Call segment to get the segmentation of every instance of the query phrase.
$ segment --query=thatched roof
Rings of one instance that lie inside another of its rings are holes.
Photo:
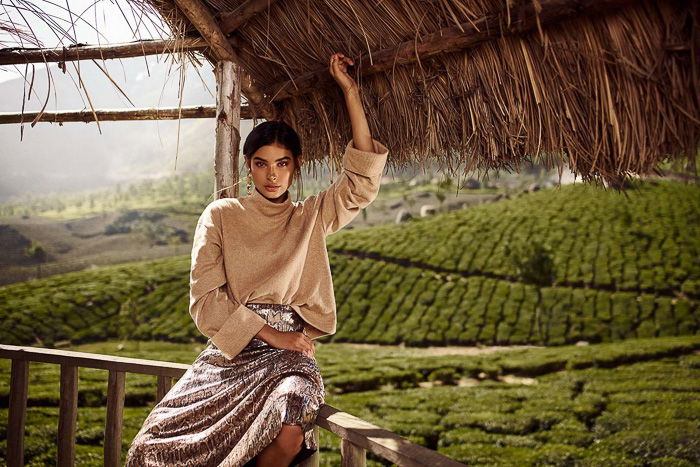
[[[697,49],[700,43],[698,3],[685,1],[535,0],[386,0],[379,2],[344,0],[306,1],[275,1],[237,26],[228,37],[242,66],[267,101],[274,100],[277,116],[294,126],[301,135],[306,160],[330,157],[337,166],[340,152],[352,134],[340,90],[327,74],[328,57],[338,50],[356,59],[355,76],[359,83],[372,134],[390,148],[390,165],[418,164],[432,158],[445,168],[517,170],[526,161],[545,161],[549,166],[565,164],[585,180],[606,180],[617,187],[629,174],[649,174],[659,161],[674,157],[695,160],[700,134],[700,91]],[[199,34],[176,5],[180,0],[138,0],[133,5],[156,8],[171,27],[173,36],[182,37]],[[261,2],[234,0],[202,0],[220,25],[236,20],[226,13]]]

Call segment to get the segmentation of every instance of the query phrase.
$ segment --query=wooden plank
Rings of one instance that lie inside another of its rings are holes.
[[[99,121],[128,121],[151,120],[175,120],[179,118],[187,119],[194,118],[214,118],[216,114],[216,108],[213,104],[206,106],[190,106],[184,107],[180,110],[176,107],[169,108],[117,109],[107,109],[95,110],[94,114],[89,110],[75,110],[48,112],[30,112],[18,113],[14,112],[0,113],[0,124],[32,123],[36,118],[38,122],[52,122],[56,123],[73,122],[80,122],[87,123],[95,121],[95,114]],[[250,108],[245,104],[240,110],[241,119],[252,119]]]
[[[277,0],[247,0],[233,11],[221,13],[217,15],[217,19],[220,25],[222,32],[226,35],[230,34],[247,21],[259,13],[266,11]]]
[[[461,466],[465,465],[449,457],[420,445],[413,443],[398,435],[352,415],[338,410],[324,403],[320,408],[316,423],[320,427],[324,428],[360,447],[390,461],[402,466]]]
[[[389,70],[396,66],[411,64],[431,57],[474,47],[481,43],[508,35],[528,33],[543,25],[554,23],[584,15],[599,14],[632,3],[632,0],[541,0],[537,2],[526,2],[517,7],[505,8],[499,12],[474,21],[442,29],[436,32],[416,39],[411,39],[392,47],[372,52],[371,56],[367,53],[355,59],[355,66],[362,77]],[[268,91],[275,101],[305,94],[313,90],[333,85],[332,78],[326,67],[305,73],[292,80],[287,81],[274,86]],[[541,8],[539,15],[535,12],[537,8]]]
[[[206,41],[200,37],[194,37],[177,40],[173,39],[157,40],[143,40],[124,43],[106,44],[100,45],[78,44],[67,47],[45,48],[29,48],[13,47],[0,49],[0,65],[53,62],[61,62],[96,59],[96,60],[126,58],[141,56],[190,51],[204,50],[208,45]]]
[[[366,450],[354,444],[346,439],[341,439],[341,467],[366,467]]]
[[[162,400],[164,396],[168,393],[172,386],[172,382],[173,378],[172,377],[159,375],[157,378],[157,389],[156,398],[155,402],[156,404]]]
[[[58,460],[57,465],[60,467],[68,467],[73,466],[75,457],[75,449],[77,414],[78,388],[78,367],[70,364],[61,364],[60,375],[60,390],[59,413],[58,436]]]
[[[121,452],[123,413],[125,393],[125,373],[122,371],[110,371],[108,379],[107,400],[107,414],[105,430],[104,455],[104,465],[108,467],[117,467],[121,466]]]
[[[28,366],[29,362],[25,360],[13,359],[11,366],[10,393],[7,433],[7,462],[9,466],[15,466],[20,467],[24,465],[24,431],[26,419],[26,415],[28,384]]]
[[[216,199],[238,197],[240,193],[238,183],[239,179],[238,160],[240,141],[240,100],[241,78],[240,68],[233,61],[223,60],[216,63],[215,72],[217,87],[216,146],[214,170]]]
[[[179,378],[189,369],[191,365],[162,361],[105,355],[82,352],[8,345],[0,343],[0,358],[4,358],[26,362],[31,361],[59,364],[67,363],[80,367],[94,368],[144,374],[169,376]]]

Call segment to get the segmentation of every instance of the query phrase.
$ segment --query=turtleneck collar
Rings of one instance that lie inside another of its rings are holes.
[[[283,202],[279,203],[271,201],[265,197],[262,193],[259,192],[257,188],[254,188],[251,194],[250,194],[245,198],[250,206],[256,209],[261,213],[267,216],[274,216],[286,213],[292,206],[291,195],[287,189],[286,192],[286,198]]]

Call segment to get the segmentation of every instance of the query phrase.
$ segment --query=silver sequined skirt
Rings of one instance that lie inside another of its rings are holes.
[[[243,350],[232,359],[227,359],[211,340],[186,372],[151,411],[132,442],[127,455],[126,466],[242,466],[254,465],[256,456],[278,436],[283,424],[301,425],[305,437],[302,448],[290,465],[296,465],[319,449],[311,431],[320,407],[325,401],[324,384],[316,361],[301,352],[276,348],[254,337]],[[303,320],[289,305],[248,303],[245,305],[264,318],[269,325],[280,331],[303,331]]]

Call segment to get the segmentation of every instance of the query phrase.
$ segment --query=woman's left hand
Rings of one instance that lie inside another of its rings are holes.
[[[335,53],[330,58],[330,65],[329,69],[330,73],[346,95],[350,92],[358,90],[357,84],[347,72],[348,65],[354,65],[354,61],[348,57],[341,53]]]

